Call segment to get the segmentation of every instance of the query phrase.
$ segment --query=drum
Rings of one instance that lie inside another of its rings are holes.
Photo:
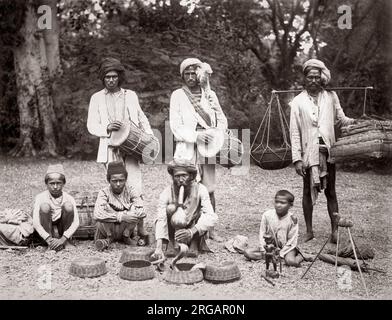
[[[75,192],[69,192],[74,197],[79,216],[79,227],[75,232],[73,236],[74,238],[87,240],[88,239],[93,239],[96,229],[96,222],[93,218],[94,207],[97,196],[97,192],[92,193],[86,192],[81,193]]]
[[[118,131],[113,131],[110,136],[109,145],[114,147],[118,147],[124,154],[129,155],[145,163],[153,162],[157,157],[160,150],[160,146],[159,141],[153,134],[148,134],[135,125],[132,121],[131,123],[124,123]]]
[[[206,158],[208,158],[215,157],[219,151],[220,151],[223,146],[225,138],[223,130],[215,128],[209,128],[200,130],[212,136],[212,140],[208,143],[202,143],[198,142],[197,145],[197,149],[200,155]]]
[[[216,157],[216,163],[226,168],[230,168],[236,165],[240,165],[241,163],[244,150],[242,143],[239,139],[235,138],[230,130],[224,131],[214,128],[205,130],[213,135],[213,140],[207,144],[197,144],[197,148],[200,155],[206,158],[211,158]]]

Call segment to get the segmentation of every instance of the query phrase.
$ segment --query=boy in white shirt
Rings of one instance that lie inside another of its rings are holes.
[[[245,251],[245,255],[248,259],[257,260],[264,258],[265,254],[265,244],[264,235],[270,235],[274,238],[275,246],[279,249],[279,255],[285,262],[289,266],[299,267],[301,262],[311,259],[311,257],[299,251],[297,247],[298,237],[298,219],[289,211],[294,202],[294,195],[286,190],[279,190],[275,196],[274,209],[270,209],[263,213],[260,226],[259,239],[259,247],[256,249],[249,249]]]
[[[49,165],[48,169],[45,176],[45,182],[47,189],[36,196],[33,212],[33,224],[34,228],[42,239],[47,243],[50,249],[58,251],[64,249],[70,239],[79,226],[79,218],[75,199],[70,195],[62,190],[66,182],[63,166],[59,164],[56,165]],[[55,231],[54,226],[57,227],[59,239]]]

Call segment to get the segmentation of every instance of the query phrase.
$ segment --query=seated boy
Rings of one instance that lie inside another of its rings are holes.
[[[301,262],[312,258],[306,254],[306,258],[298,249],[297,247],[298,235],[298,223],[297,218],[288,210],[293,206],[294,198],[293,194],[286,190],[279,190],[275,196],[275,209],[270,209],[263,213],[261,221],[259,237],[260,247],[256,249],[247,249],[244,254],[248,259],[257,260],[264,258],[265,254],[265,236],[269,235],[273,238],[275,245],[279,249],[279,255],[285,262],[289,266],[299,267]]]
[[[79,226],[79,217],[74,198],[62,190],[66,182],[63,166],[59,164],[56,165],[49,165],[45,178],[45,182],[47,190],[37,195],[35,201],[33,212],[33,224],[34,228],[42,239],[47,243],[50,249],[58,251],[63,249],[69,244],[69,240],[73,235]],[[55,226],[57,227],[57,233],[56,235]]]
[[[99,191],[95,205],[94,212],[94,219],[97,220],[97,230],[95,236],[95,245],[98,250],[103,250],[107,248],[109,244],[115,241],[119,241],[129,245],[136,244],[130,237],[136,225],[138,225],[139,234],[144,241],[139,243],[145,245],[148,239],[148,235],[144,229],[144,225],[143,221],[146,216],[143,206],[143,201],[139,194],[135,192],[134,188],[126,183],[128,174],[127,170],[121,161],[117,161],[108,163],[107,178],[110,185]]]

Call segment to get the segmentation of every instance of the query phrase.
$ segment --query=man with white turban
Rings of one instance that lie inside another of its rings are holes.
[[[208,190],[212,205],[215,212],[215,164],[206,163],[200,164],[202,157],[198,153],[196,147],[198,143],[203,144],[211,142],[213,138],[205,129],[216,128],[223,131],[227,130],[227,120],[223,112],[218,99],[214,91],[204,86],[204,79],[200,77],[200,69],[205,70],[209,73],[213,73],[210,66],[196,58],[187,58],[180,64],[180,74],[184,84],[181,88],[174,91],[171,96],[170,103],[170,126],[176,141],[175,159],[181,159],[190,160],[194,163],[199,163],[198,168],[201,182]],[[210,230],[210,238],[217,241],[224,240],[216,234],[214,230]]]
[[[305,242],[313,239],[312,219],[313,207],[317,199],[318,193],[324,190],[327,201],[328,212],[331,220],[332,233],[330,242],[336,242],[336,227],[333,214],[338,212],[338,205],[335,187],[336,170],[334,160],[330,154],[330,148],[336,142],[334,128],[335,123],[341,126],[353,124],[356,120],[345,116],[335,91],[324,90],[331,78],[330,72],[322,61],[315,59],[310,59],[303,64],[303,72],[305,79],[304,85],[305,89],[290,102],[291,109],[290,130],[292,149],[292,159],[297,173],[303,177],[303,198],[302,203],[307,232],[305,238]]]

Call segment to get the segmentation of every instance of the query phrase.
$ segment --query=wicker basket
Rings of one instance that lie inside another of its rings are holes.
[[[107,273],[106,264],[105,266],[105,261],[99,258],[80,258],[73,261],[69,269],[69,273],[74,276],[84,278],[89,277],[87,278],[97,277]]]
[[[154,252],[154,249],[142,247],[135,247],[137,248],[125,249],[124,249],[120,258],[119,263],[123,263],[134,260],[144,260],[149,261],[151,260],[151,256]]]
[[[237,265],[232,261],[226,261],[218,265],[211,265],[207,264],[205,271],[205,280],[216,283],[223,283],[235,281],[241,279],[241,274],[239,269]]]
[[[179,270],[180,271],[176,271],[172,269],[168,269],[168,270],[164,272],[163,277],[164,280],[170,283],[177,284],[193,284],[202,281],[204,277],[203,276],[203,272],[199,269],[197,268],[192,270],[192,267],[196,265],[195,264],[187,263],[178,263],[176,265]]]
[[[291,148],[279,148],[273,149],[269,147],[266,149],[256,149],[251,151],[251,156],[256,163],[259,167],[265,170],[277,170],[282,169],[290,165],[292,161]]]
[[[96,221],[93,220],[93,215],[95,203],[97,196],[97,192],[91,193],[87,192],[81,193],[74,192],[70,194],[75,194],[74,197],[78,211],[80,224],[78,228],[74,234],[73,237],[77,239],[93,239],[95,234],[96,226]]]
[[[151,262],[144,260],[132,260],[134,261],[130,261],[123,263],[119,273],[119,277],[122,279],[134,281],[141,281],[148,280],[154,278],[155,272],[154,274],[154,269],[151,263]]]

